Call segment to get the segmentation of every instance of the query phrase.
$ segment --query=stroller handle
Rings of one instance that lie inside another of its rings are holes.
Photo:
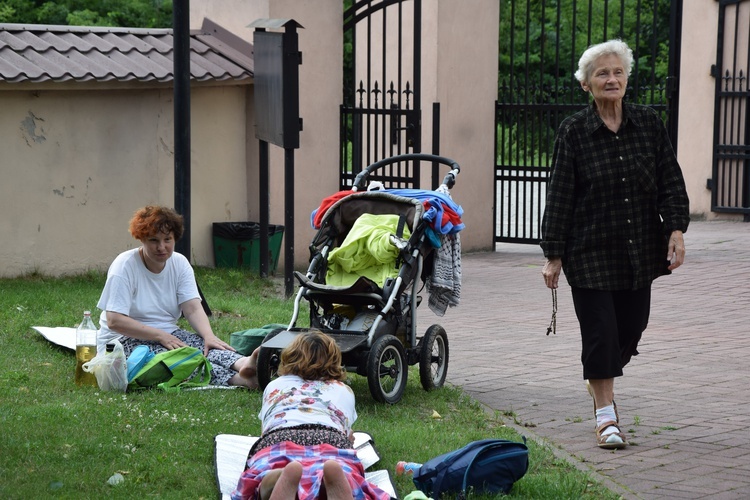
[[[451,159],[431,154],[415,153],[392,156],[391,157],[380,160],[369,165],[356,176],[353,183],[352,191],[357,191],[365,188],[365,181],[370,173],[384,166],[394,163],[413,160],[420,161],[428,161],[435,162],[450,166],[451,170],[444,178],[443,183],[452,188],[455,183],[456,176],[460,171],[460,167],[457,162]]]

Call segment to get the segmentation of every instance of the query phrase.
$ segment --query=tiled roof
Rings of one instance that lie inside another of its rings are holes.
[[[0,24],[0,82],[71,82],[112,81],[169,82],[173,80],[173,29],[144,29],[7,24]],[[195,81],[245,80],[253,77],[252,45],[209,20],[204,20],[202,28],[190,32],[190,63],[191,79]]]

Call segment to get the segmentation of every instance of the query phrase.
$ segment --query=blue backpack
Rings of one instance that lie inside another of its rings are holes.
[[[413,482],[417,488],[430,497],[437,499],[445,492],[458,493],[460,498],[465,498],[468,491],[473,489],[473,494],[486,493],[509,493],[514,483],[525,475],[528,469],[528,449],[525,442],[521,443],[500,439],[486,439],[472,442],[463,447],[432,459],[422,465],[419,470],[414,472]]]

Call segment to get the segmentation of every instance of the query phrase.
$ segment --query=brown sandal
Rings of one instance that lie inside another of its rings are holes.
[[[597,427],[596,430],[597,446],[603,449],[621,449],[627,447],[627,440],[625,435],[621,430],[616,422],[608,421]],[[602,432],[613,425],[617,430],[617,432],[606,435],[602,435]]]

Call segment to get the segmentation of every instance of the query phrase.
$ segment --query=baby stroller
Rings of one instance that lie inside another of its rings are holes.
[[[288,327],[268,334],[261,345],[258,358],[258,379],[262,390],[277,374],[281,352],[298,334],[310,330],[296,327],[302,298],[310,304],[310,329],[317,329],[334,338],[342,352],[342,360],[346,370],[367,377],[369,389],[375,401],[392,404],[399,402],[406,387],[409,366],[419,364],[420,383],[425,390],[441,387],[446,379],[449,358],[448,337],[442,325],[432,324],[421,337],[417,333],[417,310],[422,298],[418,295],[420,278],[424,281],[432,265],[433,252],[448,238],[458,239],[461,208],[453,203],[453,222],[443,222],[452,202],[449,193],[461,168],[453,160],[428,154],[406,154],[385,159],[372,164],[356,176],[352,191],[342,191],[326,199],[312,217],[313,226],[319,229],[310,246],[311,258],[307,273],[293,273],[300,286],[295,299],[293,316]],[[365,190],[369,175],[383,166],[403,161],[427,161],[447,165],[451,168],[438,191],[399,189]],[[439,205],[436,218],[434,205]]]

